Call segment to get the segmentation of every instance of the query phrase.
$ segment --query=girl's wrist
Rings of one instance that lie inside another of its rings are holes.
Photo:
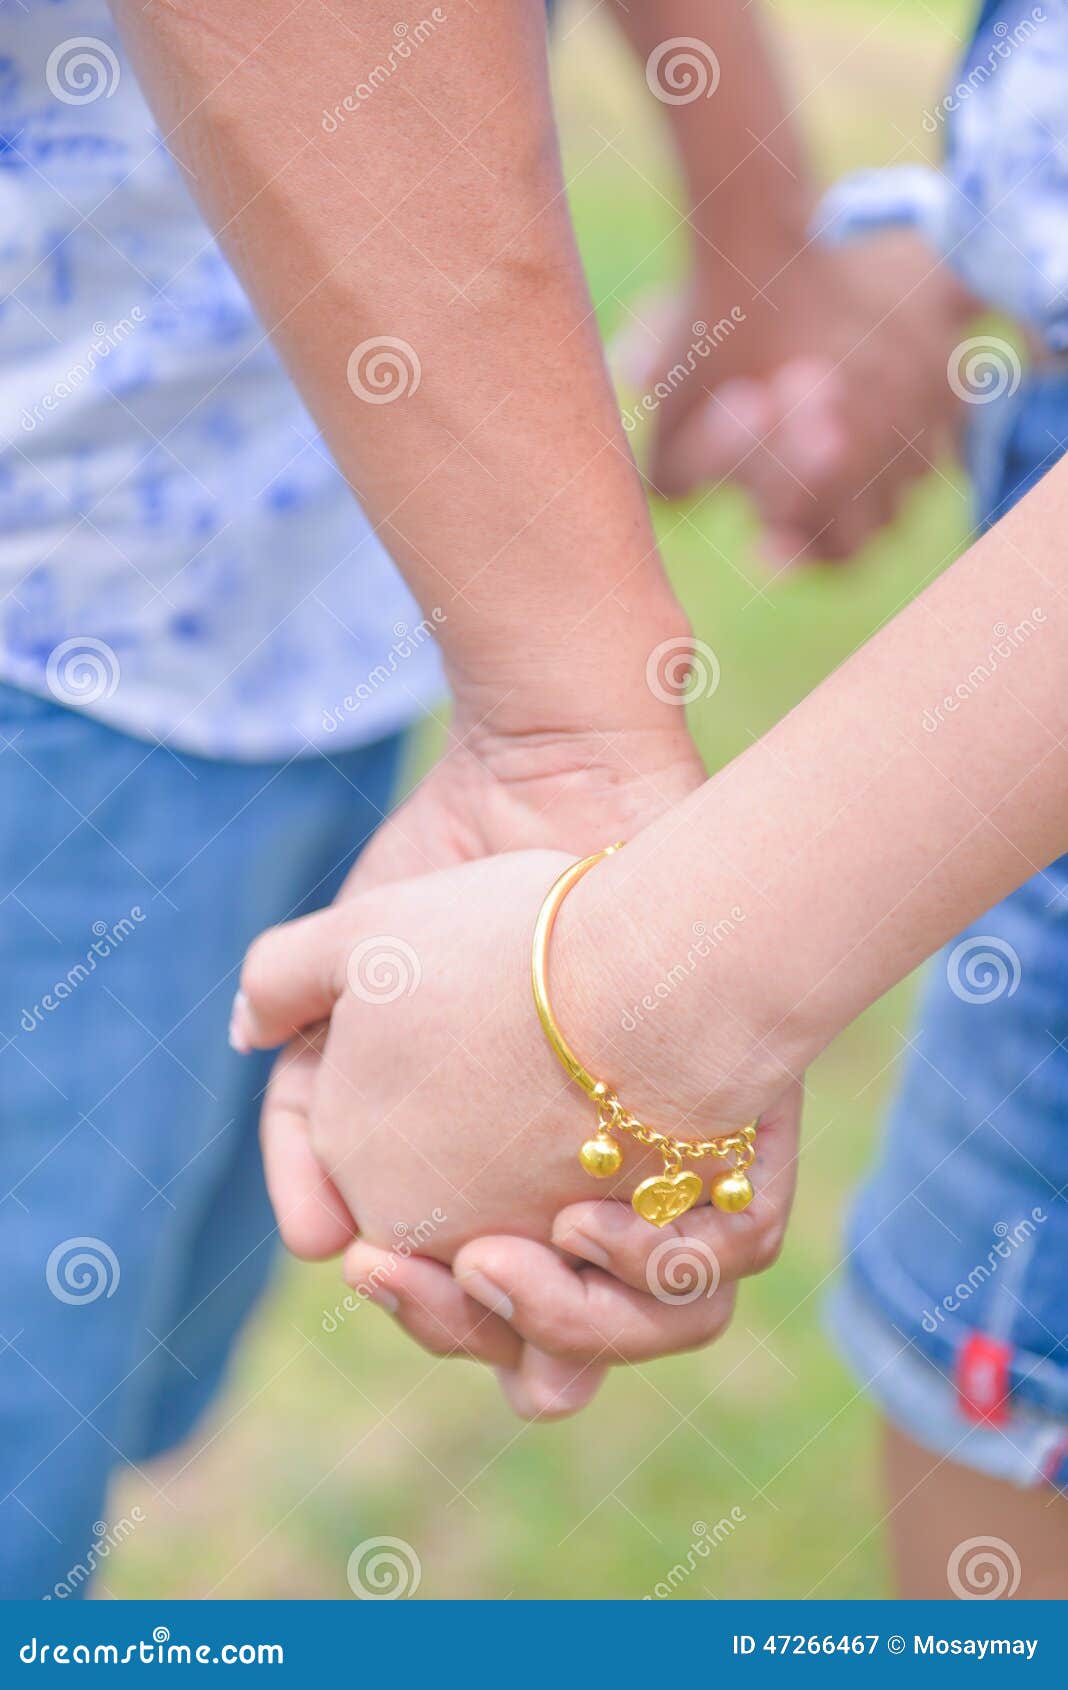
[[[598,865],[570,893],[559,915],[555,940],[555,1007],[572,1045],[592,1071],[603,1077],[633,1113],[659,1128],[689,1139],[752,1119],[769,1106],[804,1069],[810,1036],[785,1015],[767,984],[774,973],[753,951],[745,932],[748,915],[742,889],[726,887],[714,902],[668,860],[651,877],[646,863],[628,872],[627,849]]]

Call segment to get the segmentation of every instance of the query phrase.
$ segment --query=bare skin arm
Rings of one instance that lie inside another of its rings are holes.
[[[418,42],[397,37],[394,8],[379,0],[343,9],[286,0],[185,0],[154,7],[116,0],[115,14],[165,135],[355,491],[425,608],[445,612],[439,635],[462,715],[501,729],[652,724],[664,713],[643,683],[646,654],[657,639],[684,633],[684,621],[664,579],[643,498],[613,402],[567,212],[548,91],[544,16],[527,0],[452,9]],[[386,344],[349,364],[355,347],[385,340]]]

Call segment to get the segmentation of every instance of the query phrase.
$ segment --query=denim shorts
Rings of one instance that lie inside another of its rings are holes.
[[[227,1044],[228,1009],[244,949],[263,927],[328,901],[390,801],[401,747],[395,737],[361,749],[273,764],[233,764],[173,754],[33,695],[0,684],[0,1470],[0,1599],[83,1596],[95,1567],[106,1595],[106,1489],[114,1469],[139,1465],[186,1437],[217,1390],[236,1337],[269,1278],[277,1241],[258,1156],[257,1119],[269,1058],[235,1056]]]
[[[1022,1486],[1068,1487],[1068,1089],[1068,855],[985,914],[929,964],[917,1023],[877,1164],[860,1193],[849,1220],[846,1269],[830,1306],[834,1337],[889,1419],[917,1443],[953,1461]],[[1068,373],[1031,376],[1016,393],[982,408],[971,433],[970,459],[981,526],[992,525],[1068,451]],[[1026,664],[1028,640],[1041,637],[1040,617],[990,635],[994,665]],[[968,687],[983,683],[977,670],[951,706],[966,710]]]

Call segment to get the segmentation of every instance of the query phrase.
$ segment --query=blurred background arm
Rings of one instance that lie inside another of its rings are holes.
[[[691,260],[688,282],[676,297],[642,305],[623,362],[637,388],[669,390],[635,440],[654,490],[676,498],[731,476],[751,494],[764,527],[766,547],[777,563],[810,556],[847,557],[895,514],[903,490],[945,452],[956,409],[944,376],[947,356],[975,305],[932,248],[911,231],[879,232],[854,248],[827,246],[811,232],[820,195],[798,114],[760,6],[737,0],[658,0],[655,4],[612,11],[644,65],[646,83],[665,111],[685,184]],[[712,350],[693,356],[707,326],[716,325]],[[671,378],[681,366],[693,370],[685,381]]]

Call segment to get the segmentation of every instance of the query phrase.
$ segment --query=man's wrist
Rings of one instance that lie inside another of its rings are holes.
[[[695,643],[686,617],[666,586],[629,601],[624,617],[615,613],[613,632],[605,633],[606,616],[593,609],[574,617],[554,612],[545,630],[535,630],[515,619],[509,634],[480,643],[479,651],[445,650],[445,664],[459,722],[485,736],[526,736],[575,732],[612,734],[634,730],[671,730],[682,726]]]
[[[757,192],[742,192],[740,183],[737,190],[729,194],[713,189],[702,200],[696,189],[697,204],[689,219],[693,237],[693,266],[697,280],[721,290],[730,279],[763,288],[791,266],[807,263],[809,255],[811,205],[800,194],[788,204],[768,207]]]

